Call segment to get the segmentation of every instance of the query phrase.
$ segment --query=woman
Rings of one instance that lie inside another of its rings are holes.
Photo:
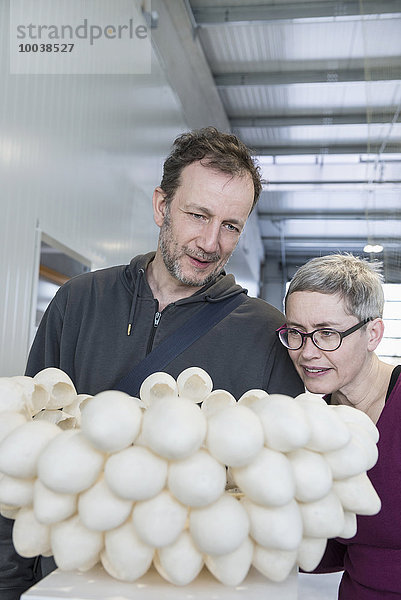
[[[377,463],[368,474],[382,501],[381,511],[377,515],[358,517],[357,534],[351,539],[329,540],[323,560],[315,571],[320,573],[344,570],[339,590],[340,600],[362,600],[401,599],[401,366],[395,367],[380,360],[374,352],[382,338],[384,326],[382,319],[384,300],[380,277],[376,266],[349,254],[328,256],[312,259],[297,271],[289,286],[285,302],[287,323],[277,331],[281,342],[288,348],[290,356],[307,389],[312,393],[325,394],[327,403],[349,405],[365,412],[377,426],[380,436],[378,444],[379,456]]]

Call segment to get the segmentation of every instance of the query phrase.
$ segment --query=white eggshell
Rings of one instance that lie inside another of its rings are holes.
[[[0,421],[0,443],[8,435],[14,430],[21,425],[27,422],[27,418],[24,413],[13,411],[5,411],[1,412]]]
[[[316,501],[307,503],[298,503],[302,518],[304,531],[304,537],[323,538],[330,538],[338,536],[344,526],[344,512],[340,501],[335,492],[331,491],[325,497]]]
[[[187,517],[187,508],[180,504],[166,489],[158,495],[151,499],[135,503],[131,519],[138,535],[143,542],[151,547],[158,548],[172,544],[184,529]]]
[[[77,428],[81,426],[81,410],[89,400],[93,396],[86,394],[78,394],[70,405],[64,407],[64,411],[75,418]]]
[[[77,498],[75,494],[63,494],[57,493],[44,486],[40,480],[37,478],[34,484],[33,499],[33,506],[36,519],[43,524],[51,524],[56,523],[70,517],[76,512],[77,502]]]
[[[344,479],[361,473],[367,470],[368,464],[368,456],[365,444],[354,435],[352,435],[351,439],[346,445],[339,449],[329,452],[323,454],[324,457],[331,470],[334,479]]]
[[[230,406],[234,406],[236,403],[234,396],[227,391],[218,389],[211,392],[202,402],[201,409],[208,418],[214,413],[222,409]]]
[[[347,426],[334,411],[331,410],[329,406],[314,402],[304,402],[299,404],[301,404],[310,428],[310,437],[308,441],[305,445],[306,449],[314,450],[318,452],[328,452],[343,447],[349,442],[351,435]]]
[[[250,535],[258,544],[264,547],[281,550],[295,550],[298,546],[302,537],[302,521],[300,512],[296,500],[291,500],[287,505],[276,507],[267,507],[252,503],[248,498],[243,498],[241,502],[245,508],[249,516],[250,524]]]
[[[269,394],[265,391],[261,389],[251,389],[244,393],[238,400],[238,404],[252,408],[254,404],[258,403],[260,408],[262,402],[268,398]]]
[[[28,403],[24,387],[22,384],[13,378],[3,377],[0,380],[0,413],[7,412],[20,412],[29,415]]]
[[[127,394],[123,392],[112,390],[101,392],[89,400],[82,411],[81,420],[81,428],[82,432],[95,448],[104,452],[112,453],[123,449],[132,444],[136,438],[140,430],[142,417],[142,413],[136,401]]]
[[[45,408],[49,409],[58,409],[71,404],[77,394],[73,382],[67,374],[61,370],[53,367],[49,367],[36,374],[33,379],[34,379],[35,384],[41,384],[49,394],[49,398]]]
[[[89,489],[81,493],[78,500],[78,514],[83,525],[90,530],[101,531],[107,531],[119,526],[127,519],[131,512],[133,504],[131,500],[122,499],[115,495],[109,488],[103,478],[102,478]]]
[[[240,467],[249,464],[263,448],[263,429],[259,418],[253,411],[245,406],[237,405],[221,410],[211,415],[208,421],[208,426],[206,438],[206,445],[212,455],[219,461],[226,465],[231,466]]]
[[[184,530],[173,544],[161,548],[156,551],[153,562],[157,570],[162,577],[174,585],[183,586],[188,584],[195,579],[200,572],[204,563],[202,555],[195,546],[188,531]]]
[[[28,506],[32,504],[33,496],[33,487],[34,479],[24,479],[16,478],[4,475],[0,477],[0,503],[3,504],[16,507]]]
[[[347,425],[350,431],[352,438],[356,439],[364,447],[367,462],[365,470],[370,470],[376,463],[378,459],[378,448],[372,437],[365,428],[355,423],[348,423]]]
[[[345,423],[358,425],[364,429],[370,436],[375,445],[379,439],[379,432],[376,426],[367,414],[360,410],[350,406],[344,405],[331,405],[331,407],[334,411]]]
[[[245,467],[231,468],[232,474],[237,485],[246,495],[249,499],[258,504],[270,506],[278,506],[286,504],[294,497],[295,488],[295,484],[290,462],[284,454],[267,448],[263,448],[253,461]]]
[[[111,490],[118,496],[124,499],[128,499],[138,501],[145,500],[153,497],[160,493],[164,487],[167,480],[168,463],[163,459],[144,447],[136,446],[132,446],[110,456],[106,462],[104,472],[106,481]]]
[[[289,452],[305,445],[309,439],[310,431],[306,418],[302,409],[293,398],[285,395],[277,394],[272,394],[267,398],[253,404],[252,408],[258,415],[261,421],[264,433],[264,441],[266,446],[274,450],[285,452]]]
[[[57,437],[62,434],[60,430],[56,425],[43,421],[30,421],[15,429],[0,443],[0,471],[6,474],[14,477],[29,478],[35,477],[37,473],[37,464],[41,453],[53,438]]]
[[[22,557],[33,557],[50,551],[50,528],[46,525],[40,523],[36,520],[32,507],[26,507],[20,509],[17,515],[14,523],[12,537],[15,549]]]
[[[94,566],[99,561],[100,553],[103,548],[103,534],[100,532],[87,530],[82,524],[78,516],[76,515],[66,520],[52,525],[50,533],[51,546],[56,564],[62,570],[66,571],[78,569],[85,569],[90,565]]]
[[[176,380],[169,374],[162,372],[155,372],[147,377],[143,382],[140,388],[140,393],[139,391],[140,398],[146,407],[149,407],[153,400],[158,399],[165,399],[178,396],[178,389]]]
[[[181,372],[177,378],[178,395],[192,400],[197,403],[202,402],[211,392],[213,388],[213,383],[209,374],[201,368],[197,367],[190,367]]]
[[[349,539],[355,536],[357,529],[357,518],[355,513],[348,511],[344,510],[344,526],[338,536],[345,539]]]
[[[4,517],[10,519],[15,519],[20,509],[21,508],[10,507],[9,505],[1,504],[0,505],[0,514]]]
[[[168,459],[180,460],[188,457],[199,449],[205,437],[206,431],[206,419],[198,405],[179,397],[153,400],[150,406],[144,413],[142,423],[142,431],[141,442],[146,445],[155,453]]]
[[[316,452],[305,449],[299,449],[288,454],[288,458],[290,462],[293,472],[295,481],[295,498],[302,502],[309,502],[320,499],[330,492],[332,484],[332,474],[329,466],[322,455]]]
[[[345,510],[362,515],[373,515],[378,513],[381,508],[381,502],[379,497],[368,477],[366,473],[364,473],[342,480],[334,481],[333,486],[333,491],[337,496],[342,505]]]
[[[225,585],[230,586],[236,586],[240,585],[247,575],[252,562],[254,550],[254,544],[248,536],[237,549],[230,553],[218,556],[205,555],[205,563],[208,569],[214,576],[218,580]]]
[[[151,565],[154,553],[154,548],[144,544],[138,536],[134,528],[132,521],[129,520],[119,527],[110,531],[106,532],[104,538],[105,548],[101,555],[101,561],[104,568],[111,576],[119,580],[132,582],[146,573]]]
[[[226,469],[205,450],[200,450],[188,458],[181,461],[177,461],[170,464],[168,474],[168,486],[170,491],[182,504],[194,507],[200,507],[205,506],[214,502],[224,493],[226,482]]]
[[[34,421],[46,421],[58,425],[59,428],[63,430],[68,429],[73,429],[77,423],[76,418],[62,410],[58,409],[54,410],[48,410],[46,409],[39,412],[33,417]]]
[[[327,406],[327,404],[323,397],[321,395],[315,394],[309,392],[305,392],[295,397],[296,402],[300,404],[304,403],[305,402],[312,403],[323,406]]]
[[[305,571],[313,571],[319,564],[324,554],[327,543],[327,538],[308,538],[304,537],[301,542],[297,554],[297,563],[299,567]]]
[[[252,563],[256,569],[262,573],[266,577],[272,581],[277,582],[283,582],[288,577],[296,562],[297,553],[296,549],[291,551],[267,548],[256,545],[254,551]]]
[[[32,377],[24,376],[16,376],[11,379],[21,384],[24,389],[27,404],[30,415],[33,416],[46,407],[49,401],[49,392],[40,384],[36,383]]]
[[[217,555],[228,554],[235,551],[244,541],[248,535],[249,531],[249,520],[246,512],[242,505],[233,497],[225,493],[214,503],[206,507],[200,508],[194,508],[190,511],[189,518],[189,528],[195,544],[200,551],[212,555]]]
[[[81,433],[75,430],[62,431],[54,440],[52,440],[40,455],[38,463],[38,477],[45,486],[56,492],[70,494],[76,494],[90,487],[97,479],[102,469],[105,458],[103,454],[93,448]]]

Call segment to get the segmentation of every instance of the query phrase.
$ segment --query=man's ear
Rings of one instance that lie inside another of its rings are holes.
[[[371,322],[367,324],[368,344],[368,351],[374,351],[377,347],[383,337],[384,331],[384,324],[382,318],[376,318]]]
[[[164,221],[165,214],[166,210],[166,195],[164,191],[160,187],[156,187],[153,193],[152,201],[153,205],[153,210],[154,220],[157,225],[161,227]]]

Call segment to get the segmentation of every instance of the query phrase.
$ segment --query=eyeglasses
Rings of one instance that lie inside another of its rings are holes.
[[[284,346],[291,350],[299,350],[303,345],[306,338],[310,338],[315,346],[321,350],[326,351],[334,351],[340,347],[343,339],[344,338],[361,328],[370,321],[374,320],[374,317],[369,317],[350,328],[342,332],[329,328],[320,328],[308,333],[302,332],[294,328],[290,328],[285,325],[276,330],[276,333]]]

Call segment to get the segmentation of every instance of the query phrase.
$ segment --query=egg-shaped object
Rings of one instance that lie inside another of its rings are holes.
[[[57,425],[61,430],[69,429],[73,429],[77,424],[76,418],[62,410],[58,409],[54,410],[49,410],[45,409],[37,413],[33,418],[36,421],[46,421]]]
[[[15,507],[0,503],[0,514],[4,517],[8,519],[15,519],[20,509],[19,507]]]
[[[24,389],[25,397],[30,416],[34,416],[40,411],[45,408],[49,401],[49,392],[40,384],[35,382],[35,381],[32,377],[24,376],[15,376],[10,379],[21,384]]]
[[[308,502],[316,500],[323,497],[328,494],[332,486],[332,475],[330,467],[323,456],[319,453],[305,449],[298,449],[287,454],[292,469],[295,481],[295,498],[302,502]]]
[[[326,407],[327,405],[326,401],[324,399],[321,395],[312,393],[307,391],[303,393],[302,393],[295,397],[295,401],[299,404],[301,405],[304,403],[312,403],[320,405]]]
[[[374,444],[378,443],[379,437],[379,432],[376,426],[369,416],[361,410],[345,405],[331,405],[330,407],[341,419],[343,421],[348,424],[354,424],[363,428],[370,436]]]
[[[361,473],[367,470],[368,462],[368,456],[365,444],[354,435],[352,435],[351,438],[347,444],[341,448],[323,454],[324,457],[331,470],[334,479],[344,479]]]
[[[167,480],[168,462],[145,447],[139,446],[132,446],[112,455],[107,459],[104,470],[106,482],[112,491],[118,496],[122,498],[137,501],[145,500],[153,497],[160,493],[165,486]]]
[[[53,491],[48,488],[37,478],[34,483],[33,498],[33,506],[35,517],[40,523],[47,524],[53,524],[66,519],[73,515],[76,511],[77,505],[77,496],[74,494],[61,494]]]
[[[260,408],[263,404],[263,402],[270,396],[267,392],[261,389],[251,389],[244,393],[238,400],[238,404],[252,408],[252,406],[258,404]]]
[[[48,526],[38,522],[31,507],[26,507],[19,510],[14,523],[12,535],[13,544],[18,554],[24,557],[34,557],[46,553],[50,551],[50,530]]]
[[[52,525],[50,531],[51,546],[56,564],[62,570],[67,571],[79,569],[86,570],[95,565],[100,560],[100,553],[103,548],[103,533],[85,528],[77,515],[75,515],[70,518],[59,523]]]
[[[304,537],[330,538],[338,536],[344,526],[344,512],[341,503],[335,492],[331,491],[324,497],[315,501],[307,503],[298,503],[302,518],[304,534],[303,532]]]
[[[237,404],[237,405],[223,409],[210,416],[208,420],[208,426],[206,440],[206,445],[210,453],[219,461],[228,466],[240,467],[249,464],[263,448],[264,439],[262,426],[259,418],[251,409]]]
[[[324,554],[327,543],[327,538],[310,538],[304,537],[299,546],[297,553],[297,563],[299,567],[305,571],[313,571],[319,564]]]
[[[32,478],[36,476],[38,460],[42,452],[52,439],[61,434],[60,429],[54,424],[43,421],[28,421],[15,429],[0,443],[0,471],[10,476],[24,478]]]
[[[0,377],[0,413],[7,412],[20,412],[29,415],[28,403],[24,387],[16,379],[9,377]]]
[[[345,510],[344,511],[344,526],[338,536],[345,539],[349,539],[355,536],[357,529],[357,518],[355,513]]]
[[[98,531],[107,531],[121,525],[127,519],[131,512],[133,504],[131,500],[122,499],[113,493],[107,485],[102,477],[93,486],[80,494],[78,501],[78,514],[83,525],[88,529]]]
[[[208,506],[201,508],[194,508],[190,511],[189,518],[189,526],[190,532],[197,547],[201,552],[212,555],[217,555],[228,554],[235,551],[241,545],[248,535],[249,531],[249,520],[246,512],[238,500],[226,493],[222,496],[214,503]]]
[[[188,368],[181,372],[177,378],[177,384],[179,396],[187,398],[197,403],[202,402],[211,392],[213,388],[213,383],[209,374],[204,370],[202,368],[193,366]]]
[[[225,585],[230,586],[236,586],[240,585],[247,575],[251,565],[254,551],[254,544],[248,535],[237,549],[230,553],[217,556],[205,555],[205,563],[209,571],[213,574],[216,579]]]
[[[237,485],[246,495],[249,499],[258,504],[270,506],[278,506],[286,504],[294,497],[295,489],[294,477],[289,460],[283,453],[264,447],[261,451],[251,463],[244,467],[231,468],[232,474]]]
[[[261,421],[264,433],[264,440],[267,447],[282,452],[288,452],[304,446],[307,442],[309,438],[310,432],[309,426],[303,411],[293,398],[285,395],[277,394],[272,394],[267,398],[253,404],[252,408],[258,415]]]
[[[289,575],[296,563],[297,554],[297,550],[284,550],[267,548],[256,545],[254,551],[252,563],[257,570],[270,580],[278,583],[284,581]]]
[[[314,402],[303,402],[302,407],[310,428],[310,437],[308,441],[305,445],[306,449],[314,450],[318,452],[327,452],[338,449],[344,446],[349,442],[351,435],[348,427],[340,418],[329,406]]]
[[[114,390],[110,390],[101,392],[92,398],[87,403],[82,411],[81,420],[81,429],[83,434],[91,443],[96,448],[101,451],[111,453],[121,450],[132,444],[135,440],[140,430],[142,418],[142,412],[135,400],[123,392]]]
[[[344,509],[345,510],[356,513],[360,515],[373,515],[378,513],[381,508],[381,502],[379,497],[368,477],[366,473],[362,473],[347,479],[338,480],[333,482],[333,491],[339,499]]]
[[[101,561],[104,568],[111,576],[119,580],[131,582],[134,581],[146,573],[151,565],[154,553],[154,548],[144,544],[137,534],[131,520],[129,520],[119,527],[109,531],[104,534],[104,541],[105,547],[101,555]]]
[[[161,456],[173,460],[180,460],[188,457],[199,449],[205,437],[206,431],[206,419],[198,405],[179,397],[174,398],[153,400],[150,407],[143,413],[141,443],[149,447],[152,451]]]
[[[226,470],[224,466],[215,459],[205,450],[202,449],[184,460],[172,462],[169,467],[168,476],[168,487],[170,491],[182,504],[194,507],[206,506],[214,502],[224,493],[226,482]]]
[[[184,530],[173,544],[158,549],[155,554],[153,562],[157,570],[162,577],[171,583],[178,586],[183,586],[188,584],[195,579],[200,572],[204,563],[202,554],[195,546],[189,533],[188,530]]]
[[[252,502],[244,497],[241,501],[249,516],[250,524],[250,534],[257,544],[267,548],[282,550],[295,550],[298,546],[302,537],[302,521],[300,512],[296,501],[292,500],[287,504],[282,506],[272,507],[261,506]]]
[[[153,498],[135,504],[132,515],[132,521],[136,531],[143,543],[155,548],[159,548],[174,543],[185,527],[188,512],[187,508],[177,501],[167,490],[163,490],[162,492]]]
[[[13,411],[4,411],[0,413],[0,443],[6,437],[14,430],[21,425],[27,422],[27,417],[24,413]]]
[[[211,392],[202,402],[201,409],[208,418],[214,413],[222,409],[230,406],[234,406],[236,403],[235,397],[227,391],[218,389]]]
[[[74,430],[62,431],[54,440],[52,440],[40,455],[38,463],[38,477],[45,486],[56,492],[70,494],[76,494],[90,487],[97,479],[103,467],[105,456],[93,447],[79,431]]]
[[[49,397],[46,406],[47,409],[59,409],[72,403],[77,394],[76,393],[75,387],[70,377],[63,371],[54,367],[48,367],[37,373],[33,378],[35,383],[42,385],[48,393]]]
[[[369,434],[367,430],[359,424],[355,423],[347,423],[352,438],[358,441],[360,445],[364,448],[366,459],[366,471],[370,470],[376,463],[378,459],[378,448],[376,444],[373,440],[373,436]]]
[[[11,506],[18,507],[28,506],[32,504],[33,496],[33,489],[34,479],[26,479],[16,478],[5,475],[0,476],[0,503]]]
[[[178,396],[178,389],[176,380],[172,376],[167,373],[161,372],[155,372],[147,377],[143,382],[140,388],[140,393],[139,391],[140,398],[146,407],[149,407],[153,400],[162,399],[166,399]]]

